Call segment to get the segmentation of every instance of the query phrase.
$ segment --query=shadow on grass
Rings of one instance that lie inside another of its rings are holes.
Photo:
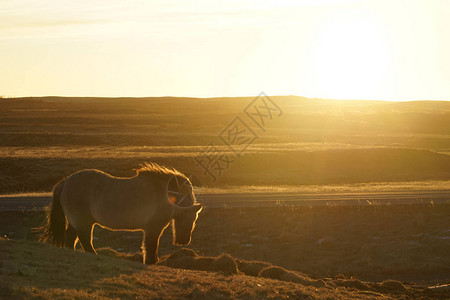
[[[42,244],[38,246],[37,242],[21,240],[9,240],[2,238],[0,241],[0,249],[1,257],[0,264],[1,274],[9,278],[8,282],[3,282],[3,292],[7,292],[10,289],[6,283],[12,283],[16,286],[27,287],[34,287],[42,289],[54,288],[65,289],[95,289],[102,280],[108,278],[117,277],[124,274],[130,274],[144,270],[147,267],[141,263],[107,257],[99,255],[94,255],[68,249],[61,249],[48,245]]]

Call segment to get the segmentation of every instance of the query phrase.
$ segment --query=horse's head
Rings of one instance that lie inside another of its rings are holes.
[[[169,200],[174,204],[173,225],[173,235],[174,239],[173,243],[176,245],[186,245],[190,243],[192,232],[195,226],[195,222],[202,207],[202,205],[196,204],[196,201],[192,185],[188,177],[181,175],[175,175],[169,183],[168,192]]]
[[[187,207],[182,207],[174,205],[174,209],[173,218],[174,219],[173,226],[173,234],[174,238],[173,243],[175,245],[188,245],[191,240],[191,236],[195,226],[195,223],[198,217],[198,213],[202,210],[202,204],[197,204]]]
[[[179,206],[184,207],[192,206],[196,201],[193,191],[192,185],[188,177],[182,176],[175,176],[169,181],[168,192],[169,200],[174,204]]]

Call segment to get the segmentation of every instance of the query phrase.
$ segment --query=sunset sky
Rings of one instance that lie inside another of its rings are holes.
[[[167,0],[155,1],[69,1],[63,0],[19,1],[0,1],[0,96],[191,96],[198,97],[221,96],[255,96],[262,91],[270,95],[297,95],[310,97],[350,99],[413,100],[419,99],[450,100],[450,1],[425,0],[421,1],[326,1],[317,0],[295,1],[276,0],[266,1],[229,1],[209,0],[188,2]]]

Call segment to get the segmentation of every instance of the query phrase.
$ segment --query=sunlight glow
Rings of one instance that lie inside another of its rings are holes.
[[[65,96],[253,96],[262,91],[272,95],[293,94],[311,97],[402,100],[423,99],[450,100],[450,2],[434,0],[389,1],[325,0],[320,1],[302,0],[228,1],[204,0],[186,3],[178,0],[162,1],[135,1],[131,3],[115,0],[101,0],[93,2],[12,0],[0,2],[0,96],[60,95]]]
[[[386,36],[386,31],[382,24],[374,18],[370,19],[366,16],[347,14],[342,14],[338,16],[330,16],[327,23],[319,33],[316,46],[311,54],[315,79],[320,90],[319,97],[338,98],[364,98],[365,94],[375,95],[382,86],[383,77],[389,66],[389,54],[392,50]]]

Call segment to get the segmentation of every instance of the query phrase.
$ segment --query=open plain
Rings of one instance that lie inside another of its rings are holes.
[[[2,210],[0,223],[1,275],[0,297],[99,297],[272,298],[447,298],[450,294],[445,288],[429,289],[435,285],[449,284],[450,218],[450,103],[426,101],[396,103],[379,101],[336,101],[295,97],[270,97],[282,112],[266,119],[262,129],[244,111],[254,98],[69,98],[45,97],[35,98],[0,99],[0,195],[0,201],[48,197],[53,185],[72,172],[87,168],[97,168],[118,176],[134,176],[134,168],[147,161],[154,161],[177,169],[191,176],[199,201],[206,204],[194,232],[190,252],[171,245],[171,229],[165,229],[160,248],[161,265],[148,267],[132,260],[140,259],[141,233],[112,232],[96,227],[94,246],[103,249],[98,256],[37,244],[35,228],[45,219],[42,205],[36,209]],[[235,145],[225,138],[237,116],[256,135],[237,155]],[[230,159],[220,168],[204,169],[198,161],[214,153]],[[49,268],[55,272],[60,267],[71,271],[54,281],[47,275]],[[355,201],[346,205],[334,200],[343,198]],[[298,206],[292,199],[312,201]],[[397,201],[402,195],[409,195],[408,202]],[[384,195],[381,201],[373,195]]]

